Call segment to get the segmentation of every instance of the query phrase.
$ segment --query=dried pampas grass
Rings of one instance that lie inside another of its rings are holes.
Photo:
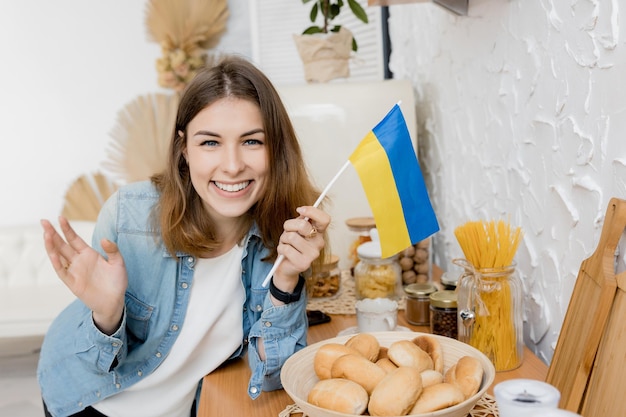
[[[97,173],[89,175],[82,175],[71,185],[65,195],[65,202],[61,214],[69,220],[92,221],[96,220],[103,203],[113,194],[118,187],[114,183],[101,173]]]
[[[229,15],[227,0],[150,0],[147,6],[145,20],[149,36],[161,45],[165,44],[171,48],[179,48],[198,47],[202,49],[210,49],[217,45],[221,36],[226,29],[226,25]]]
[[[226,0],[151,0],[148,4],[146,12],[146,24],[149,37],[160,44],[162,49],[162,57],[157,60],[156,65],[159,85],[166,88],[170,88],[177,92],[181,92],[201,67],[207,63],[207,57],[206,50],[215,47],[218,43],[220,38],[225,31],[229,13]]]
[[[123,108],[118,114],[118,123],[113,129],[110,135],[113,139],[106,151],[108,159],[102,164],[118,178],[126,182],[134,182],[148,179],[154,174],[159,173],[165,169],[167,161],[167,154],[172,136],[179,99],[178,95],[174,94],[169,95],[156,93],[138,97]]]

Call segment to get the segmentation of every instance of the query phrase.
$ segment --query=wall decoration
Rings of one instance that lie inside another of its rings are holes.
[[[164,169],[166,165],[167,153],[173,130],[179,99],[178,94],[151,93],[146,95],[140,96],[128,104],[118,113],[117,124],[110,133],[113,140],[107,149],[107,160],[102,164],[119,179],[125,182],[131,182],[145,180]]]
[[[92,221],[96,220],[101,207],[108,197],[112,195],[118,187],[104,175],[99,173],[81,175],[70,187],[65,195],[65,201],[61,214],[69,220]]]
[[[207,63],[207,50],[216,46],[225,30],[229,14],[227,0],[152,0],[148,3],[145,21],[150,38],[161,45],[163,56],[157,60],[156,65],[159,85],[180,92],[193,77],[199,68]]]

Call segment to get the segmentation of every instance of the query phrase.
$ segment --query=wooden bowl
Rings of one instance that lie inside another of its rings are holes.
[[[342,413],[318,407],[307,402],[308,393],[319,380],[314,371],[313,362],[316,351],[323,345],[329,343],[344,343],[354,335],[345,335],[315,343],[297,352],[286,361],[281,372],[281,381],[286,392],[308,417],[355,417],[355,415]],[[463,402],[454,406],[431,413],[417,414],[422,417],[466,417],[471,410],[493,382],[495,375],[495,367],[485,355],[473,347],[457,340],[441,336],[427,334],[438,339],[443,350],[444,364],[444,372],[458,361],[462,356],[472,356],[478,359],[483,366],[484,372],[482,384],[478,392]],[[423,334],[416,332],[390,332],[373,332],[382,347],[388,347],[394,342],[400,340],[411,340]]]

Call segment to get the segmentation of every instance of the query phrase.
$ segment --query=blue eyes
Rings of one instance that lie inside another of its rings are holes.
[[[245,139],[243,142],[244,145],[252,146],[257,145],[263,145],[263,141],[262,141],[258,139]],[[217,146],[221,143],[220,142],[216,140],[206,140],[202,142],[199,144],[202,146],[214,147]]]

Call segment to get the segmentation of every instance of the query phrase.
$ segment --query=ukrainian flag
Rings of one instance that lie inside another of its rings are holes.
[[[405,120],[397,103],[380,123],[369,132],[348,159],[356,170],[366,194],[370,206],[374,216],[379,235],[383,258],[389,257],[426,238],[439,230],[439,225],[433,210]]]

